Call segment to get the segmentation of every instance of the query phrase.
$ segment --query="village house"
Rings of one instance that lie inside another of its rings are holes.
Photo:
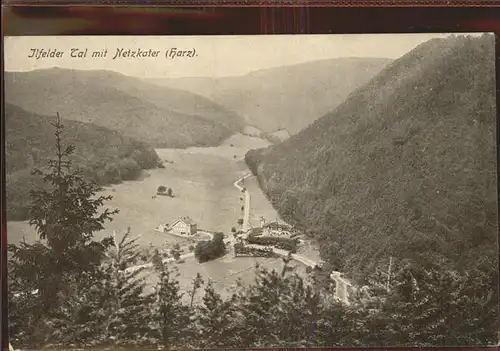
[[[170,228],[169,224],[163,224],[159,225],[156,229],[157,231],[162,232],[167,232],[171,229]]]
[[[165,233],[169,232],[173,234],[180,235],[195,235],[197,232],[197,224],[189,217],[182,217],[177,220],[171,225],[167,224],[160,224],[156,229],[156,231]]]
[[[195,235],[197,232],[197,224],[189,217],[184,217],[180,218],[171,225],[170,229],[174,234],[183,235]]]

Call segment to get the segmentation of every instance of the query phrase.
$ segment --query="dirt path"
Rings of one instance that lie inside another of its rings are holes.
[[[244,192],[245,199],[244,206],[244,214],[243,218],[242,231],[246,232],[250,229],[249,225],[250,215],[250,194],[248,190],[240,185],[240,183],[244,181],[244,179],[248,178],[253,175],[251,174],[247,174],[233,183],[234,186],[239,190],[243,192]]]

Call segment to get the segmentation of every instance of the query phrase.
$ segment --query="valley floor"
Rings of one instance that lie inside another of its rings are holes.
[[[231,227],[238,227],[238,219],[243,218],[244,195],[233,185],[234,181],[249,173],[244,160],[244,155],[249,149],[268,146],[267,142],[259,138],[236,134],[227,140],[220,147],[179,149],[157,149],[157,153],[164,162],[166,167],[145,171],[141,180],[125,182],[104,188],[103,194],[114,196],[105,206],[112,209],[116,208],[120,211],[102,232],[96,234],[96,240],[111,235],[115,232],[118,239],[130,228],[132,237],[138,237],[137,243],[143,248],[169,248],[178,243],[184,254],[189,252],[188,247],[207,237],[202,235],[192,238],[183,238],[153,230],[160,224],[172,223],[180,217],[189,216],[197,223],[198,228],[213,231],[219,231],[231,236]],[[256,263],[264,268],[281,270],[283,263],[281,259],[272,258],[234,257],[230,253],[217,260],[200,264],[192,257],[186,258],[183,263],[174,264],[179,274],[178,278],[183,290],[188,291],[193,280],[199,272],[205,281],[212,280],[224,295],[230,293],[238,280],[247,283],[253,282]],[[261,216],[271,221],[279,218],[276,212],[260,189],[255,178],[251,177],[244,180],[244,186],[252,196],[248,224],[254,227],[259,226]],[[25,222],[8,222],[8,241],[17,244],[24,236],[28,242],[37,239],[34,230]],[[154,196],[160,184],[172,189],[174,197]],[[305,274],[305,266],[297,262],[292,262],[298,274]],[[153,283],[155,278],[151,271],[144,271],[148,281]]]

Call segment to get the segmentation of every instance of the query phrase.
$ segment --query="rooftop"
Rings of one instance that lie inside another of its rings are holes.
[[[264,228],[268,227],[275,228],[289,229],[293,228],[289,225],[285,223],[280,223],[275,221],[273,222],[269,222],[263,225]]]
[[[182,221],[187,224],[191,225],[195,224],[195,221],[189,217],[182,217],[178,220]]]

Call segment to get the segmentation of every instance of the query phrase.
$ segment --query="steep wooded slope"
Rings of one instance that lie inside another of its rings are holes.
[[[390,65],[366,85],[353,94],[335,110],[283,143],[264,150],[252,151],[247,154],[247,161],[254,172],[258,173],[261,186],[284,218],[301,226],[320,241],[323,257],[337,268],[355,275],[374,271],[377,267],[387,269],[389,256],[413,261],[423,265],[437,255],[462,268],[484,264],[488,270],[495,269],[497,228],[497,197],[496,186],[494,37],[485,35],[479,38],[459,37],[432,40],[423,44]]]
[[[55,122],[56,118],[52,116],[41,116],[33,114],[11,104],[5,104],[5,118],[6,136],[5,147],[7,182],[7,213],[10,219],[24,219],[30,190],[36,185],[40,185],[36,178],[29,174],[34,167],[44,167],[48,159],[54,158],[55,152],[55,146],[54,127],[50,124]],[[91,124],[64,120],[63,139],[65,146],[72,144],[76,146],[75,153],[71,158],[75,164],[81,167],[87,177],[96,181],[101,184],[106,184],[133,179],[139,176],[141,169],[147,169],[157,167],[159,160],[157,154],[149,145],[124,136],[117,132]]]

